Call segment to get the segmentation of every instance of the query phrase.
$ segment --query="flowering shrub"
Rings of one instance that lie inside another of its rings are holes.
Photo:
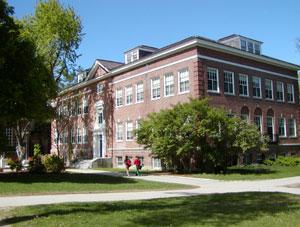
[[[43,159],[43,163],[47,172],[54,173],[59,173],[63,171],[65,169],[64,164],[64,160],[58,156],[56,155],[51,155],[47,154],[49,155],[44,155]]]

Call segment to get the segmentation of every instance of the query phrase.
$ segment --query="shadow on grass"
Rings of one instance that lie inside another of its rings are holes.
[[[243,168],[236,168],[228,169],[226,173],[227,174],[242,174],[240,175],[256,174],[260,175],[263,174],[273,174],[279,171],[272,170],[265,168],[249,168],[245,167]]]
[[[136,181],[131,179],[120,177],[110,176],[95,174],[68,173],[52,174],[38,174],[26,173],[6,173],[0,174],[0,183],[21,183],[25,184],[38,183],[78,183],[87,184],[92,183],[90,184],[100,183],[113,184],[132,183],[136,183]]]
[[[111,219],[111,225],[116,226],[163,226],[202,225],[225,226],[238,224],[244,221],[250,221],[262,216],[267,215],[273,216],[281,212],[292,212],[300,209],[300,203],[299,198],[291,195],[278,193],[236,193],[234,194],[227,194],[207,195],[190,197],[167,199],[160,199],[144,201],[126,202],[100,203],[70,204],[33,207],[26,208],[24,215],[18,215],[14,217],[4,219],[0,224],[16,224],[35,219],[40,224],[51,224],[51,221],[58,221],[61,217],[65,220],[68,215],[71,224],[78,215],[88,218],[89,223],[94,223],[95,225],[105,217],[109,219],[111,215],[116,213],[118,220]],[[129,211],[132,215],[126,216]]]

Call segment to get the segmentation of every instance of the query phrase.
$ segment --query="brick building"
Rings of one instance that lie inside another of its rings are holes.
[[[81,73],[78,77],[79,83],[61,92],[57,102],[63,120],[56,120],[52,122],[52,152],[59,150],[66,154],[69,146],[76,157],[91,159],[111,157],[115,167],[122,166],[125,155],[133,157],[137,155],[141,157],[145,166],[152,168],[160,168],[160,160],[151,156],[151,152],[144,149],[135,142],[133,130],[138,127],[139,120],[144,118],[150,113],[170,106],[179,102],[186,102],[191,97],[210,97],[210,104],[217,106],[223,106],[227,109],[229,114],[234,114],[258,125],[262,133],[269,134],[271,140],[270,155],[280,152],[286,155],[300,155],[300,142],[298,134],[299,116],[299,93],[297,72],[300,66],[260,54],[262,42],[238,35],[232,35],[216,41],[201,37],[190,37],[160,49],[143,45],[125,52],[125,63],[98,59],[87,72]],[[250,155],[245,157],[252,162],[262,158]]]

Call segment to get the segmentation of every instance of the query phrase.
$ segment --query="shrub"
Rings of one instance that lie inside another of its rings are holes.
[[[267,159],[263,161],[264,164],[270,166],[274,165],[275,163],[276,162],[270,159]]]
[[[29,172],[34,173],[43,173],[45,171],[45,167],[43,163],[42,164],[42,159],[40,155],[36,155],[38,156],[34,156],[30,162],[29,160]]]
[[[298,157],[291,157],[291,156],[289,157],[279,156],[275,161],[276,164],[282,166],[295,166],[300,164],[300,158]]]
[[[15,170],[16,170],[16,172],[20,171],[22,168],[22,164],[20,160],[18,159],[9,159],[8,162],[8,164],[10,168],[12,171]]]
[[[59,173],[63,171],[64,169],[64,160],[58,156],[56,155],[45,155],[44,158],[43,163],[47,172],[54,173]]]
[[[41,150],[41,146],[38,144],[34,144],[34,156],[38,156],[42,154]]]

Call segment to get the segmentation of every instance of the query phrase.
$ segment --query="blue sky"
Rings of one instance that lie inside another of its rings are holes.
[[[296,39],[300,37],[300,21],[299,17],[300,7],[300,1],[294,0],[254,0],[250,1],[232,0],[125,0],[111,0],[107,1],[95,0],[60,0],[63,4],[72,6],[81,18],[85,35],[79,50],[82,55],[76,63],[85,68],[91,67],[95,59],[99,58],[120,61],[124,61],[123,52],[138,45],[144,44],[156,47],[162,47],[192,35],[199,35],[216,40],[222,37],[235,33],[259,40],[264,42],[262,49],[263,54],[300,65],[300,54],[295,45]],[[33,13],[37,0],[8,0],[9,5],[15,7],[15,16],[19,18]]]

